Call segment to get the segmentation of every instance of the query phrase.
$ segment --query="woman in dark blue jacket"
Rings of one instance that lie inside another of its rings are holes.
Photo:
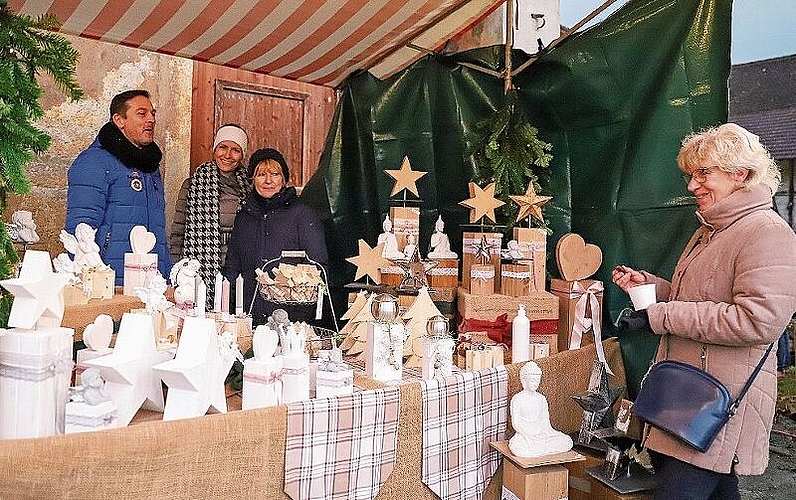
[[[242,275],[244,280],[244,310],[248,310],[256,289],[255,269],[260,267],[268,260],[279,258],[283,250],[304,250],[309,258],[325,266],[328,258],[323,227],[315,211],[301,202],[294,187],[287,186],[290,178],[289,168],[282,154],[269,148],[256,151],[250,158],[249,172],[253,179],[254,188],[243,204],[235,220],[222,273],[233,284],[238,275]],[[262,324],[273,310],[281,306],[266,302],[259,295],[254,302],[252,313],[254,325]],[[292,321],[311,320],[314,316],[315,306],[294,306],[287,309]],[[230,293],[231,310],[235,309],[235,295]]]

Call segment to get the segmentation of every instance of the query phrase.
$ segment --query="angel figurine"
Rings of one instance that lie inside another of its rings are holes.
[[[12,223],[7,223],[7,229],[10,237],[13,242],[22,243],[25,245],[34,244],[38,242],[40,238],[36,231],[37,227],[33,219],[31,211],[20,210],[13,213],[11,219]]]
[[[67,251],[74,255],[74,265],[76,269],[81,270],[85,268],[103,268],[107,267],[103,262],[99,254],[100,249],[95,241],[96,229],[84,223],[79,223],[75,229],[75,235],[73,236],[63,229],[60,233],[59,238]]]

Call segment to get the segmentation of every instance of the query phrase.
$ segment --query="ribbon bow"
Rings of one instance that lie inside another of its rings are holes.
[[[472,331],[485,331],[490,339],[498,343],[503,343],[509,346],[511,345],[511,323],[507,321],[507,314],[503,314],[497,317],[495,321],[472,319],[463,319],[459,327],[459,331],[465,332]]]
[[[586,289],[579,281],[574,281],[570,297],[578,299],[576,303],[575,312],[575,317],[570,338],[569,349],[576,349],[581,347],[583,334],[591,327],[594,333],[594,337],[598,360],[606,367],[607,374],[614,375],[609,366],[606,360],[602,344],[601,327],[601,310],[597,296],[598,293],[602,293],[604,289],[602,281],[596,281]],[[587,301],[590,306],[591,312],[591,318],[585,318]]]

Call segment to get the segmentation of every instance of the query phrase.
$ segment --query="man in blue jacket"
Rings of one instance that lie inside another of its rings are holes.
[[[131,229],[138,224],[144,226],[157,237],[154,250],[158,255],[158,269],[164,277],[168,277],[171,265],[165,232],[165,196],[159,167],[162,156],[160,148],[154,143],[155,113],[148,91],[143,90],[128,90],[113,97],[110,106],[110,121],[101,128],[97,137],[87,149],[80,153],[68,170],[67,208],[65,229],[73,234],[78,223],[85,223],[97,229],[96,238],[103,261],[116,271],[116,285],[123,284],[124,268],[124,254],[131,251],[129,237]]]

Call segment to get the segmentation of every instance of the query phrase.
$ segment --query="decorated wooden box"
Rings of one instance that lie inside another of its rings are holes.
[[[472,265],[480,263],[476,256],[476,253],[483,243],[484,238],[489,251],[490,258],[489,262],[493,267],[495,271],[495,282],[499,284],[500,262],[500,251],[502,243],[502,233],[492,233],[464,232],[463,237],[462,250],[463,254],[462,261],[462,284],[466,289],[470,290],[470,270]]]
[[[420,229],[420,207],[390,207],[390,218],[393,224],[393,232],[396,238],[399,250],[403,250],[407,243],[407,238],[409,234],[413,234],[417,242]]]
[[[135,288],[145,287],[150,279],[158,274],[158,258],[157,254],[147,254],[125,253],[124,258],[124,280],[123,295],[136,296]]]
[[[533,274],[533,278],[529,285],[530,291],[544,291],[546,278],[546,256],[547,234],[544,229],[536,228],[521,228],[515,227],[513,230],[513,239],[518,242],[519,248],[523,255],[523,259],[530,262],[531,270]]]
[[[504,295],[515,296],[515,297],[528,295],[532,291],[536,290],[533,284],[533,266],[532,262],[524,261],[520,261],[516,263],[503,263],[501,266],[501,293]]]
[[[438,263],[438,264],[427,272],[427,276],[430,288],[456,288],[458,285],[459,263],[459,259],[430,259]]]
[[[81,278],[84,288],[87,292],[90,298],[108,299],[113,297],[115,292],[115,271],[112,269],[102,269],[92,268],[81,273]],[[155,262],[155,268],[157,272],[157,262]]]
[[[469,274],[470,278],[470,293],[476,295],[487,295],[495,293],[495,284],[498,278],[493,265],[473,264],[470,268]]]
[[[558,351],[576,349],[584,345],[594,343],[594,336],[591,326],[595,319],[601,323],[603,298],[603,283],[597,280],[587,279],[572,281],[557,279],[551,279],[551,290],[559,299]],[[580,315],[579,323],[585,326],[585,331],[573,328]],[[598,305],[596,316],[592,308],[593,302]]]

